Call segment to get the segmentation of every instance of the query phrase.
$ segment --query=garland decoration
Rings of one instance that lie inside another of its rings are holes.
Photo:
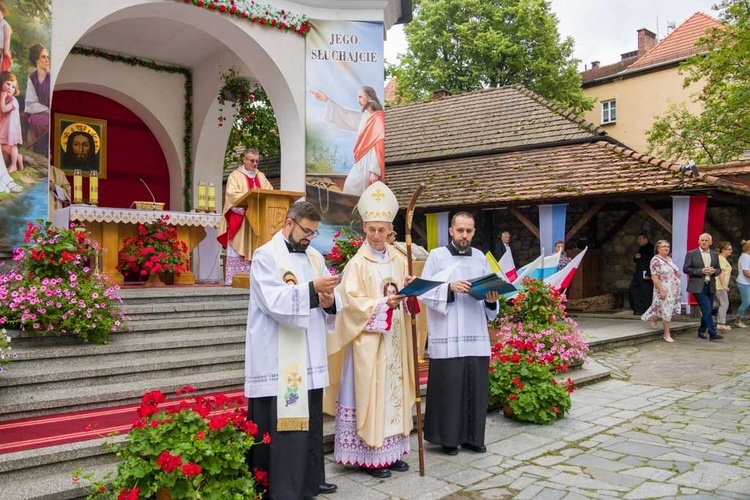
[[[311,30],[311,24],[306,15],[295,14],[283,9],[279,9],[267,4],[263,4],[250,0],[176,0],[202,8],[241,19],[267,27],[284,31],[292,31],[303,37]]]
[[[71,49],[70,54],[106,59],[110,61],[149,69],[155,71],[173,74],[182,74],[185,79],[184,131],[183,140],[183,152],[185,160],[184,169],[184,184],[183,191],[185,211],[190,211],[192,207],[192,181],[193,171],[191,157],[192,131],[193,126],[192,107],[193,86],[191,70],[178,66],[159,63],[149,60],[76,45]]]

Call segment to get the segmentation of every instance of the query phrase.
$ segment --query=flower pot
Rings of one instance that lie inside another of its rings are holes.
[[[175,275],[173,272],[161,272],[163,273],[159,273],[159,277],[162,282],[167,285],[174,285]]]
[[[171,496],[170,491],[168,488],[162,488],[156,492],[156,500],[171,500]]]
[[[144,287],[161,287],[166,286],[164,282],[162,282],[159,276],[159,274],[150,274],[148,280],[144,283]]]
[[[506,418],[510,418],[513,419],[514,417],[514,412],[512,408],[508,404],[504,404],[503,407],[503,414]]]

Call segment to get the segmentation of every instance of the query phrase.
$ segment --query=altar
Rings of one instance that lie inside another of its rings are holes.
[[[167,223],[176,227],[179,239],[187,244],[187,271],[174,276],[174,284],[192,285],[196,282],[191,254],[206,236],[208,228],[215,229],[219,226],[221,214],[169,211],[140,210],[99,207],[83,205],[74,205],[54,211],[53,224],[59,227],[68,227],[71,222],[82,222],[103,251],[100,261],[100,272],[106,276],[115,284],[122,285],[125,279],[118,269],[118,253],[123,247],[124,238],[135,235],[137,231],[137,224],[153,222],[166,215],[170,216]]]

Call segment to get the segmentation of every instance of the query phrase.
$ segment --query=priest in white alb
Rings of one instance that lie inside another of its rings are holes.
[[[386,185],[378,181],[369,186],[362,195],[358,204],[358,210],[362,218],[366,241],[345,268],[341,285],[337,289],[344,305],[337,315],[336,328],[328,340],[331,383],[326,392],[326,412],[336,416],[334,459],[338,464],[358,466],[373,477],[381,478],[391,477],[391,471],[405,472],[410,467],[401,458],[410,451],[409,436],[413,426],[412,409],[415,399],[415,388],[411,337],[407,328],[408,320],[404,295],[395,294],[414,278],[407,276],[407,263],[403,255],[386,241],[398,208],[396,198]]]
[[[448,245],[431,251],[425,264],[421,278],[447,282],[419,297],[427,308],[429,369],[424,426],[425,441],[441,445],[444,454],[457,455],[459,446],[475,452],[485,452],[485,430],[488,400],[488,378],[490,343],[487,321],[496,318],[498,311],[498,295],[496,291],[487,293],[484,300],[477,300],[467,293],[472,285],[469,280],[490,274],[489,266],[482,252],[470,246],[475,232],[474,217],[467,212],[458,212],[453,216],[449,230],[450,238]]]
[[[330,275],[321,254],[309,245],[318,232],[320,215],[310,202],[297,202],[288,209],[282,230],[276,233],[270,241],[256,250],[250,273],[250,290],[245,353],[245,395],[249,400],[247,417],[259,427],[258,439],[266,433],[270,435],[271,445],[257,444],[248,453],[249,465],[269,472],[269,496],[271,500],[294,500],[335,492],[336,486],[325,482],[323,451],[323,419],[322,412],[323,390],[328,384],[328,368],[326,348],[327,331],[332,329],[338,305],[334,289],[340,277]]]

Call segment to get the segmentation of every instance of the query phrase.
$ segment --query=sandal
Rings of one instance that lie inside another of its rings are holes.
[[[9,189],[11,193],[21,193],[23,190],[23,188],[18,185],[14,183],[10,183],[8,186],[8,190]]]

